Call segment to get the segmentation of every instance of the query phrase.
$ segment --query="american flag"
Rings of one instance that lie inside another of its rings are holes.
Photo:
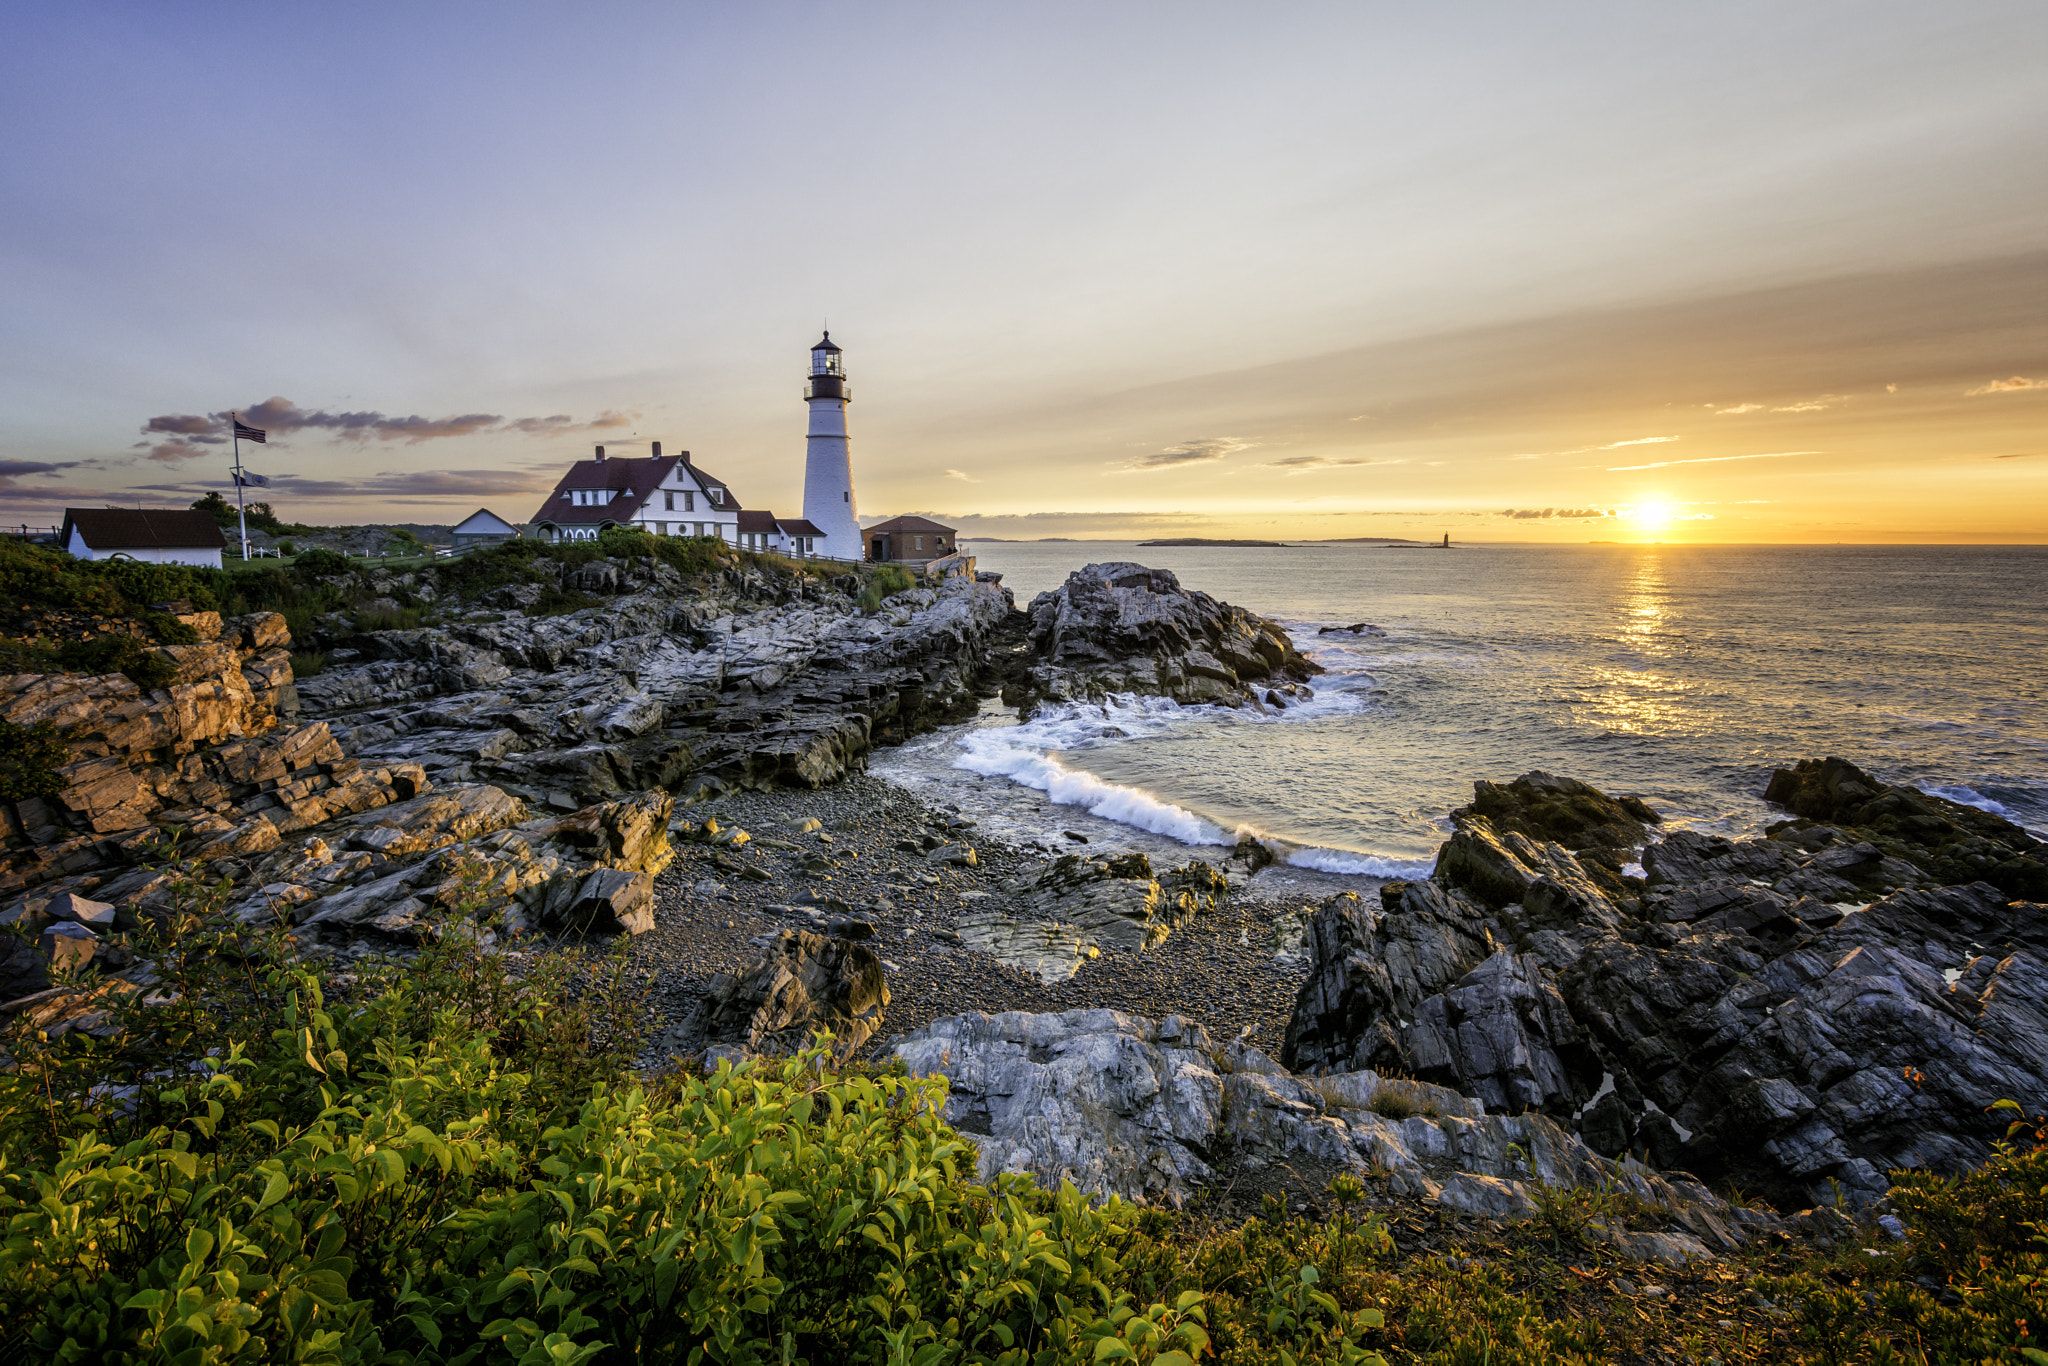
[[[236,417],[233,421],[233,436],[238,439],[267,444],[267,437],[265,429],[254,428],[243,423]]]

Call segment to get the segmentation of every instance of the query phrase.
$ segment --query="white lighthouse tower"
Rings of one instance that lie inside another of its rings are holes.
[[[805,393],[809,409],[804,518],[825,533],[816,551],[824,556],[857,561],[863,559],[863,542],[854,495],[845,409],[851,397],[840,350],[827,333],[811,352],[811,367]]]

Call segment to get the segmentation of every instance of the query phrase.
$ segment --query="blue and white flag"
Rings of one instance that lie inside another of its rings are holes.
[[[244,470],[235,470],[231,472],[238,486],[261,487],[268,487],[271,481],[265,476]]]

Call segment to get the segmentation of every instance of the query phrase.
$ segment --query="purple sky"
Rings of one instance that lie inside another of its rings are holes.
[[[283,516],[309,521],[453,521],[482,504],[522,521],[561,467],[602,439],[622,455],[688,448],[754,507],[801,504],[804,352],[829,316],[855,382],[852,431],[863,514],[930,513],[984,535],[1227,534],[1613,537],[1617,530],[1724,540],[2048,539],[2048,7],[2031,2],[1777,4],[1164,5],[13,5],[0,27],[0,517],[50,524],[67,504],[179,505],[226,480],[213,414],[261,405],[280,441],[252,456]]]

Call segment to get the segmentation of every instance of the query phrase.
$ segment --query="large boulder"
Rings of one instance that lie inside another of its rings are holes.
[[[1180,701],[1262,706],[1261,697],[1298,696],[1299,686],[1321,669],[1298,652],[1284,630],[1268,619],[1183,587],[1171,572],[1122,562],[1088,565],[1073,572],[1060,588],[1038,596],[1029,607],[1029,670],[1005,688],[1005,700],[1026,710],[1041,701],[1097,700],[1118,693],[1161,695]]]
[[[1050,983],[1072,977],[1083,963],[1104,951],[1137,952],[1155,947],[1189,919],[1216,909],[1227,889],[1226,877],[1211,865],[1197,859],[1155,877],[1149,859],[1142,852],[1098,859],[1066,854],[1008,883],[1003,900],[962,912],[954,928],[966,944]]]
[[[1987,881],[2012,896],[2048,900],[2048,847],[2006,818],[1904,785],[1885,784],[1844,759],[1833,757],[1801,761],[1789,769],[1776,769],[1764,796],[1805,820],[1850,828],[1883,850],[1911,862],[1941,882]]]
[[[914,1076],[943,1075],[948,1085],[946,1120],[976,1142],[982,1181],[1004,1171],[1028,1173],[1048,1188],[1069,1180],[1087,1194],[1179,1205],[1206,1185],[1221,1185],[1243,1173],[1346,1170],[1456,1212],[1512,1217],[1534,1212],[1537,1185],[1621,1189],[1662,1207],[1695,1238],[1723,1250],[1768,1221],[1729,1206],[1693,1183],[1663,1179],[1636,1161],[1605,1159],[1543,1115],[1501,1115],[1444,1088],[1356,1069],[1313,1076],[1296,1074],[1242,1041],[1219,1048],[1204,1029],[1178,1016],[1154,1021],[1104,1009],[1055,1013],[968,1014],[938,1019],[899,1042],[893,1053]]]
[[[1455,824],[1473,816],[1484,817],[1497,833],[1517,832],[1533,839],[1559,843],[1585,860],[1619,870],[1650,837],[1649,827],[1661,823],[1661,816],[1637,796],[1611,797],[1583,781],[1553,776],[1538,769],[1507,783],[1476,782],[1474,802],[1451,813]]]
[[[881,961],[865,943],[803,931],[783,930],[768,943],[759,957],[740,972],[717,974],[687,1031],[698,1045],[736,1046],[750,1052],[786,1052],[808,1045],[816,1032],[830,1031],[837,1047],[852,1053],[866,1043],[881,1025],[890,997]]]

